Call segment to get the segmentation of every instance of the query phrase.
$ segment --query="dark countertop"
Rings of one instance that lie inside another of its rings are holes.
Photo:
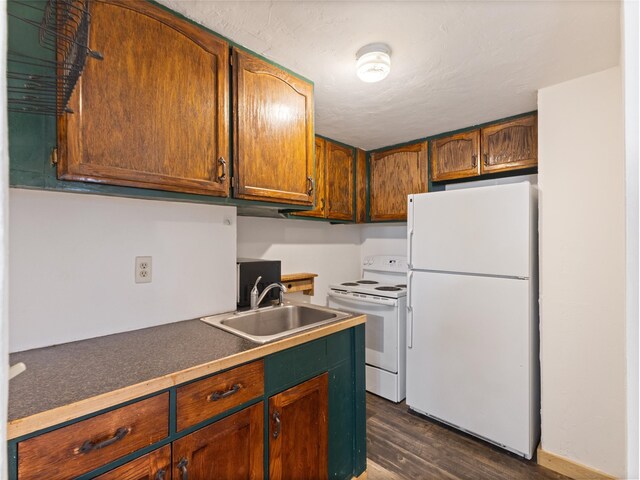
[[[86,415],[220,371],[364,323],[367,318],[363,315],[357,315],[262,345],[253,343],[195,319],[11,354],[10,365],[23,361],[28,369],[9,382],[8,426],[7,437],[12,439]]]
[[[209,325],[199,320],[189,320],[169,324],[10,354],[10,365],[23,361],[28,369],[9,382],[8,422],[83,400],[91,397],[150,380],[256,348],[258,345]]]

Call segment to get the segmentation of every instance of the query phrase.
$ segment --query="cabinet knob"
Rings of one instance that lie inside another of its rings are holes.
[[[281,425],[281,421],[279,412],[275,411],[272,416],[273,419],[275,424],[273,435],[274,439],[278,438],[280,434]]]
[[[307,184],[308,188],[307,192],[309,196],[312,196],[314,191],[314,181],[311,176],[308,176],[307,179]]]
[[[220,183],[224,182],[226,180],[227,174],[226,165],[226,161],[223,156],[218,159],[218,163],[221,167],[222,172],[221,173],[217,178]]]
[[[180,472],[181,476],[181,480],[188,480],[188,471],[187,464],[188,466],[188,461],[185,457],[181,458],[177,466],[177,467]]]

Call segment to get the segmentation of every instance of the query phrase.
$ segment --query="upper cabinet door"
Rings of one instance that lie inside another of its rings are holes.
[[[326,178],[327,218],[341,220],[354,220],[354,152],[352,148],[345,147],[327,140],[326,145]]]
[[[482,148],[483,154],[481,172],[486,173],[537,166],[537,113],[514,120],[490,126],[482,129]]]
[[[448,137],[438,139],[432,142],[431,161],[431,175],[432,181],[438,181],[465,178],[480,174],[480,130],[473,131],[456,134]]]
[[[427,142],[420,142],[415,144],[372,153],[370,159],[370,220],[375,221],[395,220],[406,221],[407,215],[407,195],[415,193],[422,193],[427,191]]]
[[[324,139],[320,137],[315,137],[315,173],[316,177],[315,194],[315,207],[312,209],[307,211],[295,213],[292,215],[321,218],[325,218],[326,204],[325,177],[325,159],[326,143]]]
[[[91,3],[90,47],[102,53],[104,60],[88,62],[69,104],[75,113],[62,115],[58,120],[59,178],[65,179],[221,196],[227,196],[229,189],[228,163],[229,137],[228,45],[225,41],[150,3],[140,0],[96,0]]]
[[[234,48],[233,77],[234,139],[234,173],[236,185],[234,196],[238,198],[294,204],[309,205],[313,204],[315,189],[314,169],[313,86],[277,67],[240,50]]]

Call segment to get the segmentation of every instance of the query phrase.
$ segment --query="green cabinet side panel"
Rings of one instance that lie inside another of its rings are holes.
[[[355,464],[354,475],[358,476],[365,471],[367,467],[366,462],[366,403],[365,380],[365,324],[357,325],[353,330],[354,340],[354,365],[353,365],[355,377],[354,381],[355,399],[355,444],[354,448]]]
[[[329,479],[350,479],[354,473],[354,466],[355,406],[354,378],[351,361],[347,361],[329,370],[329,447],[328,451]]]

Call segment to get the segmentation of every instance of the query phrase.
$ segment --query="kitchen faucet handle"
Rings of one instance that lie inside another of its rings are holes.
[[[255,282],[253,289],[254,289],[258,290],[257,289],[258,284],[262,278],[262,276],[258,276]]]

